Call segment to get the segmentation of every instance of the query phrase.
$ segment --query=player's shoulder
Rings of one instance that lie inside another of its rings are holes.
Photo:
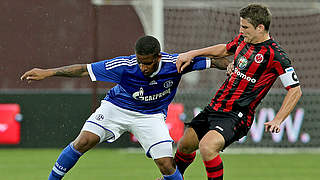
[[[239,41],[241,42],[245,40],[244,39],[243,33],[239,33],[236,37],[238,40]]]
[[[176,65],[176,61],[178,57],[178,54],[171,54],[163,52],[161,52],[162,57],[161,58],[161,69],[160,74],[167,74],[176,73],[177,71]]]
[[[237,41],[238,43],[239,44],[244,41],[244,38],[243,33],[239,33],[239,34],[235,36],[233,41]]]
[[[242,33],[240,33],[236,35],[232,40],[227,43],[227,47],[228,51],[232,46],[238,46],[242,43],[246,43],[244,41],[244,37]]]
[[[284,49],[280,46],[280,44],[272,39],[271,40],[269,43],[269,47],[273,50],[272,51],[274,54],[274,60],[277,61],[289,60],[290,62],[288,55]]]
[[[108,66],[114,67],[115,65],[116,67],[123,66],[133,66],[137,64],[136,57],[135,55],[131,55],[129,56],[121,56],[115,57],[111,59],[105,60],[105,65]]]
[[[165,52],[161,52],[161,57],[162,55],[161,59],[163,63],[168,64],[176,64],[177,59],[179,54],[170,54]]]
[[[121,56],[115,57],[109,60],[112,61],[118,61],[121,60],[119,61],[124,60],[129,60],[133,61],[136,60],[136,55],[131,55],[127,56]]]

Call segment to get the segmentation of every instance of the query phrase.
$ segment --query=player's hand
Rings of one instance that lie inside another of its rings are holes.
[[[265,132],[278,133],[280,132],[280,123],[278,121],[274,120],[264,123],[265,127]]]
[[[28,83],[30,83],[35,80],[37,81],[40,80],[45,79],[45,78],[50,76],[50,72],[49,71],[44,69],[35,68],[31,70],[26,72],[22,75],[20,79],[23,80],[27,80]]]
[[[194,56],[193,57],[190,51],[188,52],[187,52],[179,54],[178,58],[176,62],[176,65],[178,73],[180,73],[189,65],[190,65],[191,62]]]
[[[231,76],[234,70],[234,62],[230,63],[227,67],[226,75],[227,74],[229,76]]]

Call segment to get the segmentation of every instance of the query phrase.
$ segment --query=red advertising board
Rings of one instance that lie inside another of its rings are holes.
[[[18,144],[20,141],[20,125],[19,121],[21,120],[20,107],[18,104],[0,104],[0,144]]]
[[[182,116],[184,112],[184,108],[183,104],[179,103],[173,103],[169,105],[168,110],[166,121],[167,126],[169,130],[170,135],[175,142],[178,142],[183,135],[184,131],[184,124],[181,120],[181,114]]]

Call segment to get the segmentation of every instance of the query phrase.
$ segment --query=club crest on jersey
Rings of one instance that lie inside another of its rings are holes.
[[[248,61],[245,57],[241,56],[238,61],[238,66],[241,70],[245,68],[247,66],[248,62]]]
[[[256,56],[255,54],[254,60],[256,63],[260,63],[263,62],[264,58],[262,54],[257,54]]]
[[[173,81],[171,80],[169,80],[164,83],[164,87],[167,88],[171,87],[173,85]]]

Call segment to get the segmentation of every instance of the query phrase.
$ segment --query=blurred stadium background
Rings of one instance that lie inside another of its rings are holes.
[[[320,54],[320,2],[316,0],[257,0],[253,1],[239,0],[125,0],[59,0],[53,1],[45,0],[19,1],[1,0],[0,5],[0,62],[0,153],[21,148],[62,148],[75,138],[79,132],[85,120],[97,106],[106,93],[114,84],[101,82],[93,83],[87,78],[78,79],[54,78],[30,84],[20,81],[20,77],[25,71],[35,67],[46,68],[79,63],[89,63],[117,56],[133,54],[134,43],[137,38],[145,34],[157,36],[161,41],[164,52],[177,53],[229,41],[238,33],[239,27],[238,9],[250,2],[261,2],[270,7],[273,15],[271,30],[272,37],[278,41],[287,52],[294,65],[302,86],[303,95],[296,108],[284,123],[281,133],[272,135],[263,132],[263,123],[272,119],[279,108],[286,91],[278,81],[257,110],[255,123],[246,138],[232,145],[227,152],[251,152],[255,153],[270,152],[315,152],[319,157],[320,133],[320,65],[317,61]],[[173,123],[177,121],[188,121],[207,104],[225,78],[225,72],[217,70],[210,70],[203,72],[193,72],[183,78],[169,116]],[[98,145],[101,148],[117,148],[140,147],[129,134],[126,134],[115,143]],[[178,139],[181,134],[178,127],[171,125],[171,131]],[[52,157],[51,167],[58,153]],[[19,122],[8,122],[11,118]]]

